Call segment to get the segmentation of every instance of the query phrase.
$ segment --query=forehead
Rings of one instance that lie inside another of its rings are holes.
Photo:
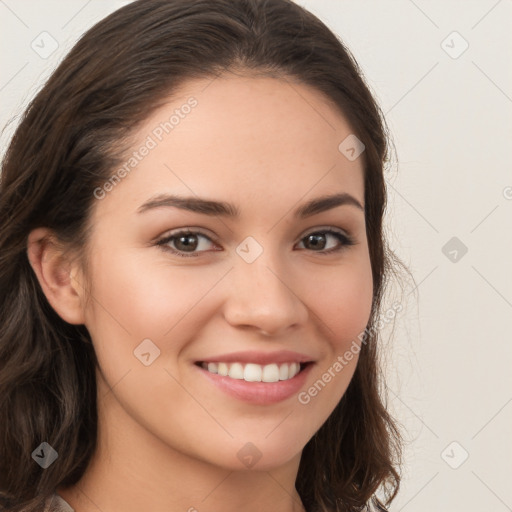
[[[155,193],[169,192],[203,196],[236,202],[242,210],[250,208],[252,203],[261,210],[262,199],[268,204],[278,202],[282,210],[285,204],[296,204],[301,198],[333,192],[349,192],[364,202],[363,164],[362,157],[350,162],[338,149],[341,142],[353,132],[344,115],[320,91],[287,78],[253,77],[227,74],[220,77],[190,81],[181,86],[167,103],[151,114],[136,132],[127,160],[132,159],[129,173],[107,198],[109,203],[120,201],[136,206]]]

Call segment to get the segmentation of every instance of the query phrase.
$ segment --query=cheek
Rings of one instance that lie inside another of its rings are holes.
[[[175,367],[175,360],[188,341],[196,336],[198,327],[209,313],[207,295],[226,272],[197,267],[175,266],[171,269],[162,261],[149,261],[138,254],[126,250],[118,253],[111,251],[100,256],[98,250],[91,265],[92,281],[92,298],[86,314],[86,325],[92,337],[99,362],[104,372],[110,376],[109,380],[117,380],[131,368],[137,369],[145,368],[135,353],[142,347],[149,347],[157,357],[153,366]]]
[[[319,320],[317,325],[324,328],[322,335],[330,341],[331,347],[337,354],[344,352],[351,343],[366,327],[370,316],[373,299],[373,283],[369,257],[363,254],[360,258],[354,258],[335,269],[331,268],[328,272],[322,273],[317,271],[315,277],[315,287],[309,286],[305,294],[308,298],[308,302],[314,308],[314,312]]]
[[[94,266],[94,286],[91,292],[94,298],[90,314],[91,324],[115,324],[114,329],[121,329],[135,340],[146,338],[160,339],[173,328],[176,323],[190,311],[211,288],[217,279],[215,271],[205,272],[198,268],[174,267],[171,273],[165,263],[158,261],[149,261],[128,252],[122,256],[113,254],[109,257],[98,258]]]
[[[299,402],[304,405],[311,403],[308,407],[312,407],[318,417],[327,418],[344,394],[356,369],[361,347],[361,336],[367,325],[370,317],[373,299],[373,282],[369,257],[362,255],[359,259],[355,258],[334,270],[324,275],[317,273],[316,286],[316,294],[309,290],[309,302],[315,309],[316,324],[321,331],[318,335],[328,341],[328,348],[320,365],[312,387],[305,390],[305,394],[299,397]]]

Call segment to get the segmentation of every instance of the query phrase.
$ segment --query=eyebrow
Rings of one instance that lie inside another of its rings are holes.
[[[143,213],[154,209],[166,207],[173,207],[193,212],[211,216],[221,216],[231,218],[240,218],[240,211],[237,206],[226,202],[206,199],[195,196],[183,196],[163,194],[158,194],[147,201],[137,209],[137,213]],[[305,203],[295,210],[293,216],[297,219],[303,219],[340,206],[346,205],[353,206],[364,212],[364,208],[360,202],[353,196],[347,193],[337,193],[339,194],[327,195],[316,198]]]

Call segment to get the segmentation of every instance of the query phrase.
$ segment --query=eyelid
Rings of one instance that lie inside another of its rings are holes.
[[[313,234],[317,232],[323,232],[325,231],[330,232],[328,231],[336,232],[345,236],[348,238],[352,238],[352,236],[345,230],[344,229],[329,225],[324,225],[322,226],[314,227],[302,234],[298,241],[302,240],[305,237],[311,234]]]
[[[218,243],[216,236],[209,231],[206,231],[202,228],[191,226],[186,226],[174,229],[167,232],[163,235],[156,238],[155,243],[164,239],[184,233],[200,234],[205,236]],[[316,226],[307,230],[301,234],[297,241],[301,241],[305,237],[319,231],[335,231],[349,238],[354,238],[348,231],[338,227],[330,225],[322,225],[320,226]]]
[[[184,226],[184,227],[173,229],[167,231],[162,235],[157,237],[154,241],[155,244],[171,237],[174,237],[181,234],[199,234],[204,236],[208,238],[217,243],[217,237],[211,232],[202,228],[191,226]]]

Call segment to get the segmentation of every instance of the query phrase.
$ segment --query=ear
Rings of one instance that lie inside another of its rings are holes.
[[[49,303],[61,318],[69,323],[78,325],[84,323],[83,304],[83,289],[76,277],[78,273],[76,268],[65,258],[62,247],[57,244],[56,239],[52,231],[46,228],[38,228],[30,232],[27,242],[27,256],[43,291]]]

